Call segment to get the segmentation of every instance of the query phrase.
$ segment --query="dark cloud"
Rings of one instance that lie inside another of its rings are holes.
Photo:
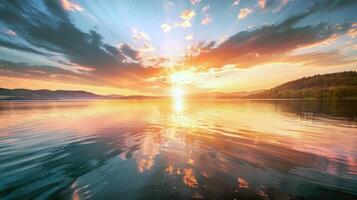
[[[280,0],[258,0],[258,5],[260,8],[264,10],[273,8],[278,6],[284,3],[284,1]]]
[[[346,7],[357,4],[357,2],[354,0],[330,0],[326,1],[320,1],[312,6],[307,13],[311,13],[310,14],[314,12],[320,11],[325,9],[329,10],[338,9],[336,8]]]
[[[78,28],[71,22],[71,18],[61,5],[60,1],[51,0],[37,1],[7,0],[0,1],[0,22],[8,28],[16,32],[17,38],[26,41],[31,47],[0,40],[0,46],[17,50],[34,53],[45,56],[61,65],[65,65],[72,70],[68,70],[53,66],[36,66],[23,63],[15,63],[3,60],[0,60],[0,66],[1,76],[57,81],[86,84],[90,85],[114,87],[126,88],[149,91],[152,85],[166,84],[146,81],[151,77],[162,73],[162,69],[153,67],[144,67],[141,63],[142,59],[139,56],[139,52],[126,44],[117,47],[104,43],[101,35],[95,31],[84,32]],[[58,58],[58,54],[62,55],[71,62],[68,62]]]
[[[157,92],[158,88],[151,87],[155,85],[163,86],[167,86],[166,82],[162,80],[153,81],[147,81],[148,78],[156,76],[161,73],[161,69],[157,68],[147,68],[137,69],[137,71],[129,70],[128,67],[123,69],[120,77],[111,76],[103,77],[93,74],[89,71],[81,69],[75,69],[74,71],[57,67],[46,65],[32,65],[25,63],[17,63],[1,59],[0,60],[0,76],[6,77],[10,77],[26,79],[43,80],[65,83],[82,84],[96,86],[101,86],[123,88],[133,88],[138,91],[143,92]]]
[[[139,53],[136,51],[130,46],[126,44],[122,44],[124,45],[121,45],[120,50],[121,53],[126,56],[130,58],[133,58],[138,59],[139,57]]]
[[[94,82],[93,77],[89,77],[88,75],[84,74],[77,73],[73,71],[51,66],[44,66],[46,65],[40,66],[31,65],[24,63],[16,63],[0,59],[0,68],[1,76],[11,77],[26,78],[30,79],[53,80],[74,82],[78,83],[79,82],[91,83],[92,85]]]
[[[2,46],[6,48],[22,51],[36,54],[43,55],[43,56],[47,56],[48,55],[32,48],[19,44],[14,43],[0,39],[0,46]]]
[[[10,0],[8,1],[3,1],[0,6],[0,21],[17,33],[19,37],[25,40],[33,46],[39,48],[44,49],[51,53],[61,53],[73,63],[93,69],[92,73],[102,76],[114,74],[118,75],[122,72],[122,68],[136,72],[139,68],[143,68],[138,61],[137,57],[138,53],[127,45],[120,50],[113,46],[104,43],[100,34],[95,31],[90,31],[86,33],[77,28],[71,21],[67,13],[62,7],[59,1],[43,1],[43,5],[45,6],[46,10],[40,10],[37,2]],[[26,47],[19,48],[13,45],[6,44],[6,47],[26,51],[31,51],[38,54],[38,50],[31,50]],[[124,62],[129,58],[133,63]],[[3,42],[1,45],[5,46]]]
[[[298,23],[308,16],[323,9],[334,9],[342,6],[346,6],[352,3],[356,3],[356,1],[327,1],[313,5],[313,6],[307,11],[289,18],[279,24],[273,25],[267,25],[252,31],[245,31],[237,33],[215,48],[205,49],[199,55],[188,57],[187,62],[188,64],[220,67],[227,64],[236,64],[241,68],[247,68],[259,64],[271,61],[282,60],[281,57],[287,56],[286,53],[299,48],[320,43],[336,35],[342,35],[352,28],[352,23],[346,23],[338,25],[334,25],[325,23],[320,23],[316,25],[297,26]],[[314,58],[314,56],[309,56],[309,58]]]

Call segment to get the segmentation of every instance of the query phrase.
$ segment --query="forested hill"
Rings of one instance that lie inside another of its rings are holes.
[[[289,82],[263,92],[251,95],[246,96],[246,98],[253,98],[259,99],[263,98],[282,99],[287,99],[296,98],[303,99],[307,98],[318,99],[336,99],[357,98],[357,72],[344,72],[312,76],[303,78]]]

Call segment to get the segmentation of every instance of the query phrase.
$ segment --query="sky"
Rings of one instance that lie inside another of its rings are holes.
[[[167,0],[110,0],[102,1],[68,0],[37,0],[33,1],[11,0],[1,0],[0,5],[0,88],[15,88],[63,90],[84,90],[100,94],[143,95],[166,95],[179,87],[186,93],[251,91],[271,88],[288,81],[311,75],[347,71],[357,71],[357,1],[353,0],[217,0]]]

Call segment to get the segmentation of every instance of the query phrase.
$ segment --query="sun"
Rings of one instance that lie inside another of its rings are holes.
[[[182,88],[177,87],[172,89],[172,95],[171,93],[172,97],[176,100],[179,100],[183,98],[184,94],[184,92]]]
[[[176,84],[186,84],[194,82],[197,79],[194,73],[190,71],[180,71],[171,74],[170,79],[171,83]]]

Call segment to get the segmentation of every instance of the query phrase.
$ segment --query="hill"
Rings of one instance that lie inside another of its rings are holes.
[[[54,91],[48,90],[39,90],[17,89],[8,89],[0,88],[0,99],[5,100],[54,100],[75,99],[97,99],[104,98],[104,96],[99,95],[84,91],[74,91],[58,90]]]
[[[340,99],[357,98],[357,72],[351,72],[345,72],[335,73],[306,77],[286,83],[276,87],[257,94],[248,95],[243,98],[262,99]]]
[[[118,95],[100,95],[84,91],[80,91],[58,90],[54,91],[50,90],[40,90],[18,89],[10,89],[0,88],[0,100],[87,100],[110,99],[154,99],[165,98],[161,96],[150,96],[134,95],[130,96]]]

